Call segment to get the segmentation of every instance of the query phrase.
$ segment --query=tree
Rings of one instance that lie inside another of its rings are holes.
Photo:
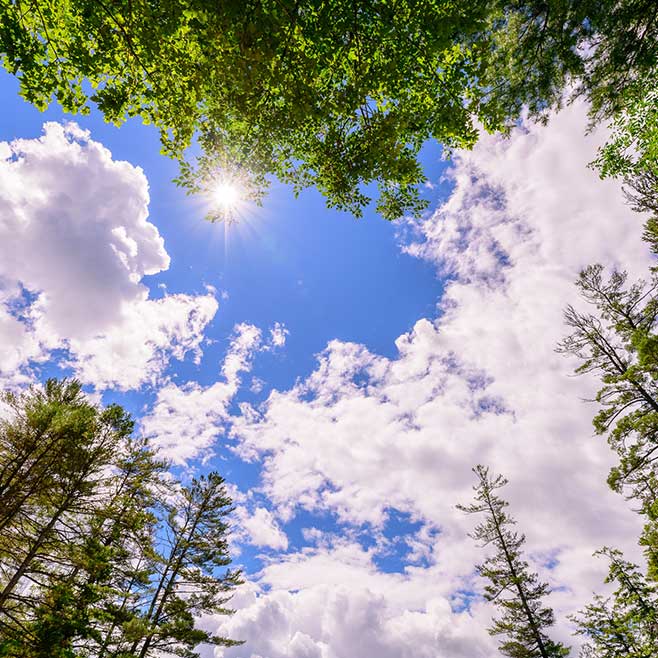
[[[0,532],[13,523],[21,512],[39,499],[40,494],[54,485],[55,469],[62,450],[66,450],[67,441],[72,433],[77,420],[84,422],[89,408],[82,394],[80,385],[74,382],[48,380],[43,390],[34,387],[22,395],[5,392],[2,398],[11,413],[11,420],[0,418]]]
[[[84,531],[84,538],[78,543],[69,542],[64,553],[70,566],[70,570],[49,581],[46,597],[42,602],[32,625],[37,645],[53,646],[53,636],[57,638],[57,646],[84,650],[84,655],[99,657],[112,648],[112,642],[126,624],[135,618],[136,613],[127,607],[128,602],[146,588],[154,567],[153,544],[157,520],[155,511],[158,505],[158,498],[163,492],[162,476],[167,466],[152,450],[148,438],[127,436],[111,462],[112,474],[100,494],[99,500],[93,501],[80,521]]]
[[[623,493],[638,504],[638,510],[647,520],[641,542],[645,547],[652,579],[658,578],[658,337],[654,334],[658,315],[658,271],[652,271],[650,281],[626,285],[626,273],[614,272],[606,280],[602,265],[592,265],[581,272],[578,283],[582,297],[595,309],[592,313],[578,311],[572,305],[567,308],[564,319],[573,332],[561,342],[558,350],[576,356],[581,362],[576,370],[579,374],[593,372],[598,374],[602,384],[595,399],[600,408],[593,420],[596,434],[605,435],[611,448],[618,454],[618,464],[611,469],[608,482],[612,489]],[[646,236],[650,240],[657,240],[655,222],[649,222]]]
[[[582,95],[592,104],[592,120],[598,121],[612,117],[625,110],[631,96],[642,96],[646,90],[646,79],[658,66],[658,14],[654,0],[538,0],[532,1],[494,3],[488,48],[490,56],[485,58],[485,79],[492,85],[502,85],[493,93],[501,98],[510,112],[516,103],[516,112],[521,109],[520,103],[528,103],[531,113],[540,114],[552,105],[559,105],[568,84],[574,85],[570,97]]]
[[[581,361],[576,373],[596,373],[602,383],[595,399],[599,407],[593,423],[597,434],[605,436],[618,457],[618,464],[611,469],[608,479],[610,487],[635,502],[637,511],[646,518],[640,541],[648,561],[646,577],[638,566],[625,560],[620,551],[605,548],[598,553],[608,557],[610,568],[606,583],[617,583],[617,588],[608,599],[597,594],[592,603],[573,618],[579,633],[588,639],[581,652],[582,658],[653,658],[658,644],[658,592],[654,584],[658,577],[658,373],[658,338],[655,333],[658,314],[658,268],[652,267],[648,280],[628,284],[626,272],[613,271],[607,278],[601,265],[592,265],[581,271],[577,284],[582,297],[592,307],[592,312],[580,311],[569,305],[565,313],[566,324],[573,330],[559,345],[558,350],[575,356]],[[638,80],[624,91],[623,109],[615,118],[611,140],[601,149],[596,163],[602,176],[622,176],[627,186],[626,195],[634,210],[653,214],[645,223],[644,239],[658,255],[658,114],[655,107],[655,71],[644,80]],[[653,7],[654,22],[658,7]]]
[[[15,473],[25,473],[28,480],[36,473],[38,486],[30,485],[26,492],[20,490],[15,504],[10,501],[12,518],[5,522],[2,547],[3,561],[0,582],[0,613],[8,614],[13,605],[31,598],[16,594],[17,587],[23,578],[29,575],[33,565],[39,565],[41,557],[52,553],[56,556],[61,540],[73,531],[64,523],[67,516],[84,511],[88,498],[96,496],[106,477],[104,471],[121,439],[132,427],[123,410],[113,405],[101,411],[87,401],[78,382],[49,380],[43,392],[32,389],[14,403],[25,412],[14,426],[5,427],[4,436],[11,437],[10,445],[18,444],[19,460],[10,450],[5,456],[5,465],[11,464],[9,482],[15,480]],[[20,450],[22,431],[27,435],[27,451]],[[34,435],[43,437],[48,455],[41,449],[40,440],[34,441]],[[31,421],[38,420],[35,433]],[[47,465],[47,472],[42,469],[44,460]],[[44,418],[48,419],[47,425],[40,424]]]
[[[134,638],[127,655],[140,658],[165,652],[190,658],[198,657],[194,647],[202,643],[224,646],[231,646],[239,643],[194,627],[194,616],[200,614],[229,614],[226,605],[233,590],[241,581],[239,572],[224,569],[229,563],[227,536],[228,528],[226,517],[233,509],[222,478],[213,472],[208,475],[193,479],[189,486],[182,487],[176,501],[169,505],[157,547],[156,568],[146,596],[138,604],[143,613],[136,616],[129,629]]]
[[[219,176],[239,179],[257,197],[271,173],[300,188],[316,184],[332,205],[359,213],[367,198],[361,186],[377,179],[382,187],[381,209],[389,216],[400,216],[402,209],[421,208],[413,189],[424,178],[414,157],[424,140],[434,134],[448,145],[465,146],[474,141],[473,111],[463,103],[476,74],[458,35],[482,28],[487,3],[434,2],[364,3],[342,0],[278,0],[211,2],[207,0],[82,0],[67,2],[1,0],[0,47],[6,68],[20,77],[22,96],[39,107],[45,107],[54,95],[67,111],[87,111],[89,101],[96,103],[109,121],[119,122],[134,114],[159,127],[165,152],[179,158],[198,130],[204,153],[197,172],[184,165],[180,180],[194,189],[211,187]]]
[[[16,655],[26,655],[47,638],[59,637],[57,644],[67,656],[74,635],[83,636],[91,630],[90,607],[105,595],[98,583],[110,570],[112,550],[109,542],[100,542],[97,530],[106,522],[116,484],[129,479],[126,471],[115,472],[134,425],[123,409],[114,405],[101,409],[90,403],[75,380],[49,380],[43,388],[33,387],[19,395],[5,395],[14,414],[0,426],[0,458],[4,489],[3,535],[0,544],[0,646],[11,656],[10,647],[18,647]],[[88,576],[78,585],[76,578],[83,570]]]
[[[485,514],[485,521],[477,525],[471,537],[482,543],[482,547],[493,546],[495,550],[477,569],[480,575],[490,581],[485,587],[485,599],[493,603],[502,611],[501,617],[495,619],[488,632],[493,635],[502,635],[506,637],[499,648],[502,653],[513,658],[555,658],[567,656],[570,650],[560,643],[552,641],[545,630],[554,624],[553,610],[542,605],[542,600],[549,592],[548,584],[539,582],[537,574],[529,571],[528,563],[523,560],[522,549],[526,537],[510,529],[516,522],[505,510],[508,503],[496,495],[496,490],[508,483],[501,475],[490,476],[488,468],[478,464],[473,470],[479,479],[475,488],[475,503],[467,506],[458,505],[459,509],[469,514]]]
[[[0,655],[9,658],[110,658],[145,658],[166,652],[189,657],[198,656],[193,647],[203,642],[228,646],[236,643],[195,628],[195,619],[201,612],[228,613],[225,606],[240,575],[231,571],[217,572],[229,564],[226,516],[232,509],[221,478],[215,474],[194,480],[189,487],[182,487],[166,472],[167,464],[158,458],[147,438],[133,436],[134,422],[118,404],[101,407],[90,403],[76,380],[49,380],[44,387],[33,387],[18,395],[6,395],[12,414],[0,424],[0,496],[4,525],[0,540]]]
[[[578,628],[577,633],[588,639],[580,654],[585,658],[654,658],[658,642],[658,591],[655,586],[649,584],[635,565],[625,561],[619,551],[605,548],[597,554],[607,556],[610,562],[610,568],[606,583],[616,582],[618,587],[611,597],[606,599],[599,596],[573,619]]]
[[[635,182],[648,174],[653,177],[651,194],[644,194],[645,197],[653,197],[655,204],[656,180],[658,173],[658,68],[647,75],[643,85],[626,92],[622,111],[616,114],[612,126],[612,134],[609,140],[601,149],[595,163],[602,177],[622,177],[633,190],[640,194],[643,186],[647,192],[646,181]]]
[[[423,210],[417,187],[425,179],[416,157],[424,141],[434,137],[448,148],[472,146],[477,136],[476,120],[490,130],[510,128],[526,104],[534,117],[545,117],[548,108],[561,104],[567,84],[592,101],[596,121],[619,113],[643,76],[655,69],[658,46],[654,0],[485,0],[400,0],[392,3],[369,0],[167,0],[156,2],[149,0],[0,0],[0,50],[5,68],[20,78],[22,96],[42,109],[56,96],[66,111],[88,111],[91,101],[114,123],[134,114],[159,128],[165,153],[181,159],[196,133],[204,153],[196,164],[183,162],[179,181],[193,191],[206,191],[220,179],[239,179],[252,197],[258,199],[272,174],[298,190],[314,184],[327,198],[329,205],[359,214],[369,200],[367,185],[376,181],[380,187],[379,210],[389,219]]]
[[[652,237],[647,239],[655,245],[655,223],[658,216],[658,69],[656,69],[639,85],[625,94],[624,110],[615,115],[612,125],[611,136],[605,145],[599,149],[599,154],[593,165],[597,167],[602,178],[609,177],[623,178],[626,196],[635,211],[652,213],[654,227],[650,225]]]
[[[154,568],[154,536],[157,530],[157,509],[164,492],[163,476],[168,465],[157,457],[147,438],[130,436],[115,460],[114,475],[104,494],[104,502],[93,510],[86,539],[72,558],[73,568],[66,577],[65,585],[75,593],[74,604],[76,609],[87,608],[91,629],[84,641],[85,650],[98,658],[111,649],[113,641],[120,637],[124,625],[134,619],[136,614],[130,607],[130,602],[138,597],[140,592],[146,589]]]

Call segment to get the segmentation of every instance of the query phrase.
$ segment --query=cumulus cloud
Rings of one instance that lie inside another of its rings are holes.
[[[452,614],[449,602],[428,594],[422,609],[399,611],[391,608],[389,599],[362,588],[350,588],[346,585],[335,587],[320,585],[295,592],[279,590],[268,596],[256,596],[250,606],[239,611],[226,626],[226,632],[232,637],[249,638],[242,647],[226,650],[216,650],[216,655],[228,658],[262,657],[275,658],[350,658],[356,655],[383,658],[489,658],[496,649],[482,630],[476,626],[472,615],[464,612]]]
[[[278,550],[286,550],[288,547],[288,539],[286,535],[280,527],[273,515],[267,508],[261,507],[257,507],[250,513],[246,507],[238,507],[237,512],[238,523],[241,534],[241,539],[254,546],[271,548]]]
[[[403,655],[416,641],[409,635],[402,644],[392,629],[410,628],[420,644],[414,655],[423,655],[425,640],[444,656],[491,655],[478,623],[440,603],[424,606],[434,593],[446,600],[473,586],[473,564],[482,557],[466,535],[474,521],[455,510],[454,504],[471,499],[472,465],[484,462],[511,479],[505,495],[528,538],[528,555],[534,567],[558,589],[550,599],[562,621],[556,632],[561,640],[570,638],[565,616],[584,603],[601,583],[605,566],[589,559],[592,552],[603,544],[619,545],[636,559],[639,523],[622,498],[609,492],[604,481],[612,459],[604,440],[592,437],[591,409],[581,402],[597,388],[595,379],[570,377],[574,363],[555,353],[555,345],[563,335],[562,308],[577,299],[573,283],[580,269],[592,262],[629,269],[632,277],[646,272],[651,260],[641,240],[641,218],[629,211],[616,182],[601,182],[587,166],[602,135],[584,136],[587,109],[576,104],[555,117],[548,127],[529,125],[515,130],[510,138],[484,137],[472,153],[458,153],[452,164],[453,194],[430,218],[409,227],[413,236],[402,245],[408,254],[430,261],[447,280],[435,318],[420,319],[410,332],[397,338],[398,357],[389,360],[360,345],[333,340],[319,357],[316,371],[287,391],[273,391],[261,409],[246,409],[232,426],[241,456],[262,462],[262,490],[282,518],[291,518],[300,510],[333,514],[343,523],[377,530],[385,527],[391,507],[441,531],[432,541],[433,564],[405,572],[404,578],[422,588],[422,594],[399,605],[400,589],[376,585],[383,579],[365,560],[351,569],[339,545],[323,552],[311,549],[267,565],[258,584],[264,587],[232,620],[243,637],[260,636],[230,656],[341,656],[369,625],[380,631],[371,643],[365,640],[359,656]],[[372,621],[344,632],[327,611],[338,600],[357,617],[374,609]],[[448,642],[462,623],[469,627],[454,646]],[[337,575],[331,587],[325,586],[331,560]],[[280,638],[285,650],[266,643],[268,636]]]
[[[134,388],[160,374],[171,356],[182,358],[187,351],[198,352],[201,332],[218,307],[211,295],[167,297],[163,300],[149,300],[142,278],[169,268],[169,258],[157,229],[148,219],[148,183],[142,171],[129,163],[113,160],[111,153],[74,124],[64,125],[46,122],[43,135],[37,139],[20,139],[0,145],[0,337],[3,376],[16,378],[31,360],[43,358],[53,349],[69,350],[68,362],[81,378],[100,387]]]
[[[201,356],[201,345],[205,328],[214,316],[218,308],[217,301],[212,293],[198,296],[181,294],[169,295],[159,300],[141,300],[127,306],[121,316],[120,322],[105,332],[87,339],[70,339],[69,344],[74,357],[70,363],[79,378],[101,388],[113,387],[124,389],[135,389],[145,382],[155,383],[171,356],[182,361],[188,352],[193,354],[197,363]]]
[[[195,382],[189,382],[183,385],[169,383],[159,389],[153,408],[141,421],[143,431],[152,438],[162,455],[179,465],[183,465],[193,459],[207,459],[212,453],[212,447],[218,435],[226,430],[226,424],[230,416],[230,407],[242,381],[242,374],[250,372],[255,353],[264,348],[261,330],[253,325],[242,323],[235,326],[229,346],[221,366],[221,379],[211,386],[204,387]]]
[[[373,553],[349,542],[338,542],[335,546],[305,550],[303,554],[292,554],[264,569],[258,583],[252,582],[236,595],[233,604],[238,610],[232,618],[220,620],[221,630],[231,637],[245,639],[244,646],[217,651],[216,655],[228,658],[246,658],[260,656],[271,658],[350,658],[354,656],[452,658],[488,658],[495,650],[495,644],[486,633],[487,609],[476,603],[469,612],[455,609],[455,602],[442,594],[440,575],[423,573],[388,574],[380,572],[372,561]]]

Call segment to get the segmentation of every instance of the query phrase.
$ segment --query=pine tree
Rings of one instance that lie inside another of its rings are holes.
[[[47,463],[47,472],[40,474],[34,487],[30,482],[29,490],[20,492],[11,514],[6,516],[3,532],[3,551],[10,559],[2,562],[3,571],[0,588],[0,612],[5,612],[11,601],[21,598],[14,593],[20,581],[31,572],[31,565],[50,552],[56,554],[62,539],[67,538],[74,530],[64,522],[67,516],[82,510],[88,498],[101,487],[105,477],[104,469],[118,444],[125,420],[119,408],[109,407],[101,412],[85,400],[77,382],[51,382],[45,388],[45,404],[59,406],[58,412],[54,414],[45,434],[50,454],[44,459],[40,453],[33,460],[22,460],[21,469],[27,472],[27,480],[42,467],[42,460]],[[24,408],[41,399],[41,393],[33,390],[27,393]]]
[[[81,593],[71,586],[69,576],[80,556],[86,552],[89,565],[93,536],[90,532],[92,519],[105,500],[114,475],[111,468],[123,442],[133,429],[133,423],[120,407],[113,405],[101,409],[90,403],[82,391],[79,382],[49,380],[43,389],[33,387],[21,395],[8,397],[15,415],[2,425],[2,463],[7,504],[3,520],[4,524],[0,546],[0,646],[12,647],[18,642],[21,648],[16,655],[27,655],[27,648],[37,642],[38,619],[49,617],[47,608],[60,609],[66,600],[75,601],[77,624],[87,613],[85,603],[92,601],[89,587],[81,599],[75,595]],[[66,615],[58,614],[63,623]]]
[[[582,650],[582,658],[655,658],[658,645],[658,588],[647,582],[637,566],[624,560],[620,551],[606,548],[598,552],[610,560],[610,568],[606,583],[616,582],[618,586],[612,596],[606,599],[597,595],[593,602],[572,619],[578,626],[577,633],[588,639]]]
[[[135,637],[127,655],[143,658],[165,651],[189,658],[199,656],[193,648],[203,643],[221,646],[231,646],[239,643],[195,627],[194,617],[200,614],[231,614],[225,606],[231,596],[232,591],[241,581],[239,572],[225,569],[230,563],[228,552],[228,527],[226,518],[233,509],[222,478],[215,472],[193,479],[190,485],[181,488],[177,500],[171,503],[160,533],[161,540],[158,546],[157,571],[152,580],[148,598],[139,603],[143,614],[135,617],[129,625],[129,630]]]
[[[90,656],[98,656],[112,649],[112,639],[122,635],[122,627],[136,616],[127,606],[128,602],[138,596],[139,589],[145,589],[153,569],[153,543],[157,522],[155,511],[162,484],[161,477],[167,463],[158,459],[150,447],[148,439],[128,436],[112,463],[112,475],[101,493],[102,498],[89,507],[89,519],[84,521],[86,536],[80,544],[71,544],[69,558],[72,567],[66,577],[57,581],[53,589],[58,592],[57,604],[60,608],[54,619],[51,611],[43,605],[41,611],[51,623],[44,623],[44,617],[37,615],[36,627],[41,631],[55,632]],[[63,631],[60,623],[67,616],[73,619],[84,620],[85,624],[70,625]]]
[[[595,399],[600,408],[593,421],[597,434],[606,436],[610,447],[618,454],[618,464],[611,469],[608,480],[610,487],[635,502],[637,511],[645,516],[646,524],[641,540],[646,552],[652,579],[658,579],[658,339],[655,332],[658,315],[658,270],[653,269],[648,282],[641,281],[628,285],[626,273],[614,271],[606,280],[602,265],[592,265],[581,272],[577,285],[583,298],[593,308],[593,312],[582,312],[569,305],[565,313],[566,322],[573,332],[561,342],[557,350],[577,356],[581,363],[576,373],[598,373],[602,384]],[[658,225],[655,220],[647,223],[645,238],[651,245],[658,246]]]
[[[91,605],[90,615],[94,629],[84,646],[89,655],[100,656],[112,650],[113,644],[121,641],[124,625],[134,619],[135,614],[131,609],[131,601],[138,600],[140,590],[146,589],[154,569],[155,554],[153,544],[157,527],[156,511],[159,505],[158,499],[163,496],[164,480],[162,476],[167,464],[157,458],[146,437],[135,438],[130,436],[116,463],[116,471],[105,503],[94,512],[88,540],[67,580],[82,592],[97,592]]]
[[[202,613],[227,614],[225,606],[241,576],[229,569],[227,515],[233,510],[221,477],[214,472],[183,487],[166,472],[167,464],[158,458],[146,438],[133,437],[134,422],[118,404],[103,408],[90,403],[77,380],[49,380],[43,388],[33,387],[19,395],[6,395],[12,415],[0,424],[0,570],[0,656],[12,658],[145,658],[166,653],[192,658],[199,643],[229,646],[237,643],[196,628],[194,619]]]
[[[485,598],[501,610],[501,616],[494,620],[488,632],[492,635],[501,635],[505,637],[498,649],[509,658],[561,658],[569,654],[569,649],[560,643],[552,641],[545,630],[554,624],[553,610],[543,605],[542,600],[549,592],[548,584],[540,582],[537,574],[530,571],[528,563],[522,559],[522,550],[526,538],[511,529],[515,522],[505,510],[509,503],[496,495],[496,490],[508,483],[501,475],[490,476],[488,468],[478,464],[473,470],[479,479],[475,488],[475,503],[467,506],[458,505],[458,509],[470,514],[485,514],[485,521],[477,525],[471,536],[481,543],[483,547],[493,546],[496,551],[477,567],[478,573],[489,581],[485,588]]]
[[[20,513],[38,498],[39,494],[54,485],[55,474],[54,469],[59,461],[76,416],[85,412],[88,406],[84,398],[79,383],[70,381],[58,381],[50,379],[43,388],[33,387],[20,395],[9,392],[3,394],[2,399],[9,408],[11,415],[10,419],[0,419],[0,532],[13,522]]]

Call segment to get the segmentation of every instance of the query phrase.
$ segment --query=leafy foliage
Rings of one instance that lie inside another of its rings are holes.
[[[638,96],[637,85],[656,65],[656,9],[654,0],[473,0],[402,0],[395,2],[343,0],[230,0],[219,3],[208,0],[0,0],[0,50],[5,68],[20,78],[22,96],[42,109],[55,97],[68,112],[86,112],[94,102],[109,121],[117,123],[136,115],[160,129],[164,152],[182,160],[180,182],[192,191],[207,191],[218,177],[239,180],[253,198],[259,199],[272,176],[292,184],[297,192],[313,184],[326,196],[329,205],[359,215],[370,200],[370,184],[376,182],[380,190],[378,209],[391,220],[409,212],[419,214],[425,206],[416,189],[425,180],[416,156],[426,139],[435,138],[447,148],[472,146],[477,136],[476,121],[489,130],[508,129],[527,105],[532,116],[543,118],[548,108],[561,104],[566,85],[592,101],[595,119],[616,115]],[[197,134],[203,153],[197,162],[183,161],[183,154]]]
[[[654,178],[653,187],[653,198],[656,192],[655,179],[658,174],[658,68],[647,77],[644,85],[632,93],[627,93],[623,109],[616,115],[612,125],[612,136],[600,151],[595,163],[602,177],[623,177],[631,188],[635,189],[637,185],[636,180],[648,174]]]
[[[469,514],[485,514],[485,521],[477,525],[472,535],[484,547],[491,545],[496,551],[476,568],[480,575],[489,581],[485,588],[485,598],[496,605],[503,613],[488,630],[493,635],[502,635],[506,638],[499,647],[502,654],[514,658],[556,658],[568,655],[569,649],[560,643],[553,642],[546,633],[546,629],[555,623],[552,609],[544,606],[542,600],[549,592],[548,584],[539,582],[537,574],[530,571],[527,562],[523,560],[522,550],[526,538],[511,529],[515,522],[506,510],[508,503],[496,494],[496,490],[508,483],[501,475],[489,476],[489,468],[479,465],[473,469],[479,480],[475,488],[475,503],[467,506],[458,505],[459,509]]]
[[[137,115],[161,129],[164,152],[179,158],[198,129],[204,151],[199,170],[183,166],[181,183],[203,187],[220,172],[242,179],[257,197],[271,173],[299,188],[314,184],[326,195],[331,205],[358,213],[367,199],[361,184],[379,179],[382,190],[381,207],[387,216],[398,216],[403,209],[420,207],[412,188],[424,179],[414,156],[425,139],[433,134],[449,145],[466,146],[474,141],[473,113],[463,101],[476,76],[466,48],[459,44],[459,35],[481,27],[487,4],[479,1],[466,8],[458,2],[358,3],[342,0],[328,2],[279,0],[212,2],[205,0],[118,0],[51,2],[1,0],[0,46],[6,68],[20,76],[22,95],[39,107],[45,107],[54,95],[67,111],[88,111],[89,101],[96,103],[109,121],[120,122],[126,116]]]
[[[496,98],[509,116],[518,115],[526,103],[531,115],[541,117],[550,106],[559,106],[565,97],[566,88],[571,87],[565,98],[584,96],[591,102],[593,122],[609,118],[626,109],[629,97],[644,95],[646,77],[658,65],[658,16],[654,0],[546,0],[511,3],[499,2],[491,3],[490,28],[484,40],[479,34],[478,41],[488,49],[481,57],[484,67],[483,79],[489,83],[492,98]]]

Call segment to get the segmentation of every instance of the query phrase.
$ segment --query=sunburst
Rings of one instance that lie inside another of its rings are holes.
[[[219,180],[212,188],[210,193],[212,209],[211,210],[224,220],[232,220],[236,218],[239,209],[243,201],[243,195],[239,185],[235,181],[227,180]]]

